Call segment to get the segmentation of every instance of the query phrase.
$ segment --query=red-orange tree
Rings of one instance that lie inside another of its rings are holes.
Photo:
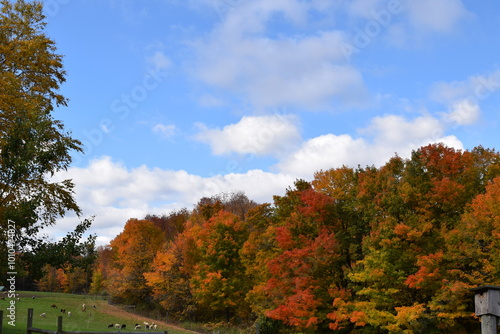
[[[335,232],[337,221],[332,215],[334,202],[332,198],[313,190],[307,182],[300,180],[295,183],[296,188],[288,190],[286,195],[282,197],[275,197],[276,208],[275,213],[276,224],[267,230],[274,232],[276,245],[267,264],[269,278],[258,290],[254,289],[253,294],[255,299],[256,292],[260,292],[262,296],[259,300],[268,300],[263,309],[267,317],[281,321],[286,325],[302,329],[314,330],[325,326],[326,315],[330,309],[331,299],[328,292],[337,277],[335,270],[340,254],[339,244]]]

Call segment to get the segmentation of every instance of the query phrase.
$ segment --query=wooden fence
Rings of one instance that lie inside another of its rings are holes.
[[[63,331],[63,317],[61,316],[58,317],[57,330],[55,331],[51,330],[41,329],[33,327],[33,308],[28,309],[27,328],[27,334],[37,333],[52,334],[108,334],[111,332],[105,332],[83,331]],[[4,311],[0,310],[0,334],[2,334],[3,318],[3,312]],[[168,331],[147,331],[148,334],[168,334]],[[137,334],[137,331],[131,332],[119,331],[120,334]]]

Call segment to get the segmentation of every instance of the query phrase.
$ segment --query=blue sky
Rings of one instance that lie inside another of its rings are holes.
[[[98,234],[98,244],[106,243],[120,232],[128,218],[141,218],[146,214],[167,214],[172,210],[193,206],[201,197],[241,190],[257,202],[271,202],[273,195],[280,195],[299,177],[310,181],[317,170],[348,166],[383,165],[394,153],[407,158],[413,150],[430,143],[442,142],[458,149],[471,149],[477,145],[497,149],[500,87],[500,2],[493,0],[476,1],[468,0],[309,0],[153,0],[149,1],[113,0],[44,0],[48,35],[56,41],[59,53],[63,55],[68,78],[61,91],[70,101],[68,107],[56,111],[55,117],[62,120],[75,137],[84,143],[85,155],[76,154],[72,167],[56,178],[72,178],[76,185],[76,197],[86,216],[96,215],[91,232]],[[77,219],[68,215],[47,232],[57,235],[72,229]]]

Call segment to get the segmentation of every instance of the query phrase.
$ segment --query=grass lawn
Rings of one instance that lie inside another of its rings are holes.
[[[57,293],[29,292],[18,292],[20,300],[16,301],[15,320],[15,326],[11,325],[7,322],[12,321],[6,316],[10,314],[7,308],[10,304],[10,300],[6,295],[0,294],[0,297],[5,297],[5,299],[0,301],[0,309],[4,311],[3,324],[3,334],[26,334],[27,314],[28,308],[34,308],[33,327],[51,330],[57,330],[57,317],[63,315],[63,331],[89,331],[118,332],[118,330],[113,328],[107,328],[111,324],[126,324],[126,331],[134,331],[134,326],[137,322],[142,328],[136,332],[151,332],[144,329],[143,321],[158,323],[158,331],[168,330],[168,334],[185,334],[194,332],[185,330],[153,320],[134,315],[126,312],[112,305],[108,305],[106,300],[89,296],[76,295]],[[82,312],[82,304],[86,304],[86,312]],[[61,309],[66,309],[66,314],[61,314]],[[39,315],[43,313],[47,314],[44,318]],[[58,308],[51,308],[54,303]],[[71,312],[71,316],[68,316],[67,311]]]

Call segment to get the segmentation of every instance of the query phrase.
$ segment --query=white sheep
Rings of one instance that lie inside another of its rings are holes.
[[[71,316],[71,311],[68,311],[67,314],[69,316]]]
[[[121,325],[117,323],[116,322],[115,327],[116,329],[120,329],[121,327]]]
[[[134,330],[137,330],[141,328],[142,327],[138,324],[135,324]]]
[[[41,317],[45,318],[46,317],[46,313],[41,313],[40,316]]]

